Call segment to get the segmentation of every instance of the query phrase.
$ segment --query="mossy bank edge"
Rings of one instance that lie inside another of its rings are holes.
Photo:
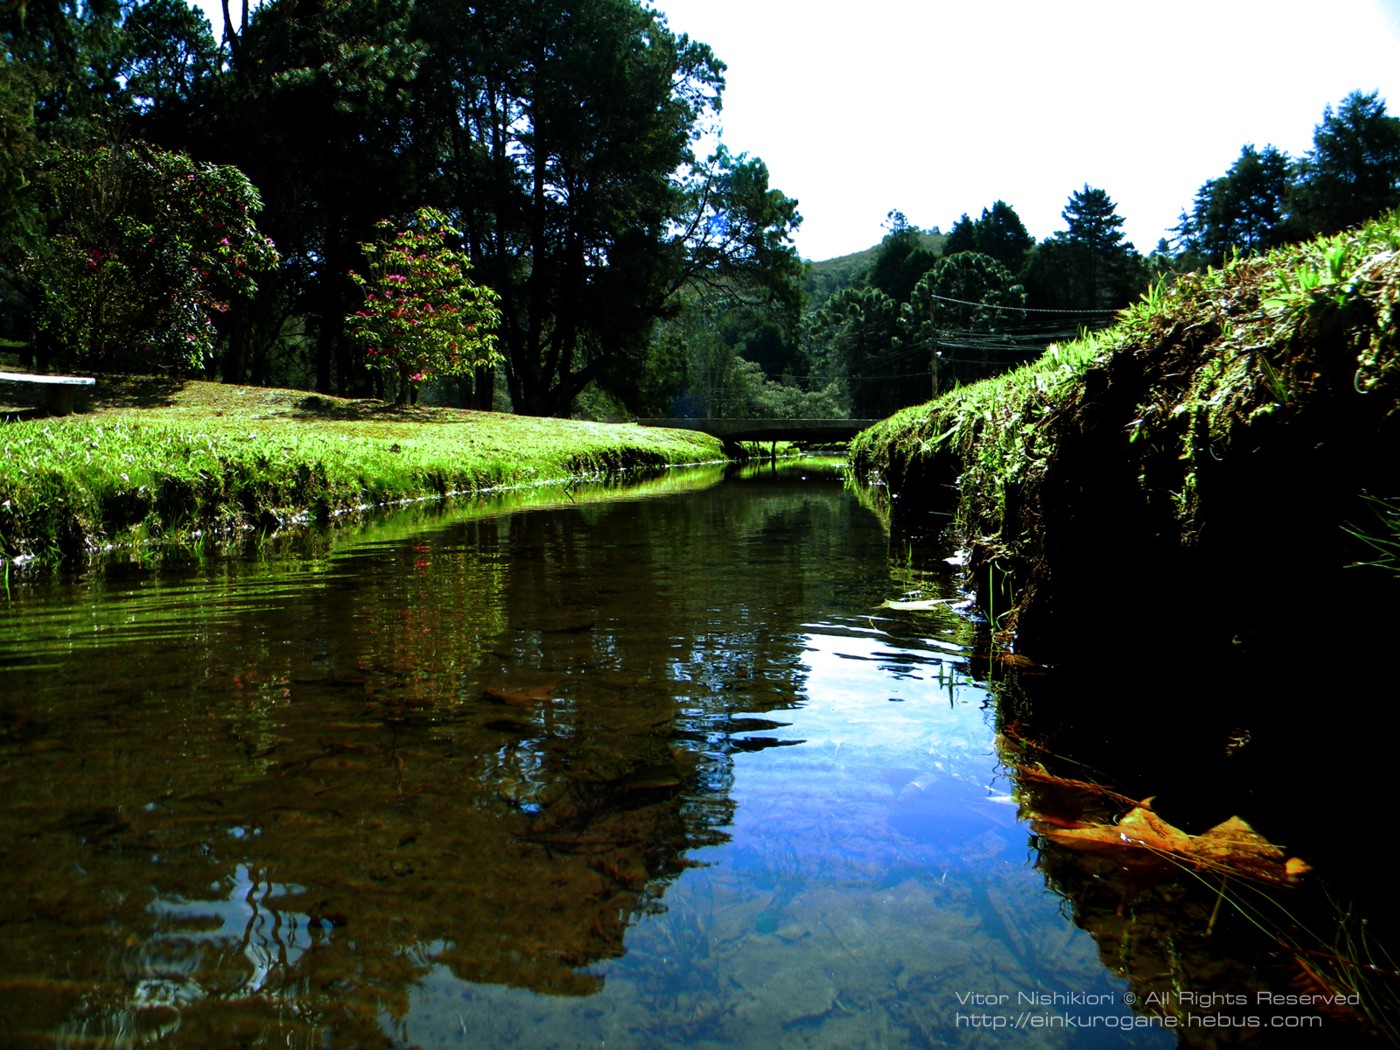
[[[956,531],[967,552],[968,584],[1019,651],[1046,661],[1077,655],[1098,659],[1177,638],[1188,623],[1193,647],[1276,656],[1297,643],[1301,618],[1314,608],[1342,610],[1351,624],[1394,623],[1400,494],[1400,333],[1400,220],[1395,215],[1360,229],[1178,277],[1121,314],[1117,326],[1047,351],[1037,362],[900,413],[854,439],[851,459],[859,475],[884,478],[902,515],[954,501]]]

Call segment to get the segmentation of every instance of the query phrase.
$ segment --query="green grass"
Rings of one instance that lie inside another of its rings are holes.
[[[104,545],[272,528],[308,519],[326,520],[346,511],[390,503],[568,479],[574,477],[721,459],[719,442],[704,435],[615,424],[511,416],[437,408],[403,408],[282,391],[195,383],[178,386],[103,380],[92,411],[76,416],[0,422],[0,549],[6,557],[75,558]]]
[[[1097,333],[1070,344],[1050,346],[1041,358],[996,378],[955,389],[927,404],[908,408],[856,436],[850,449],[853,466],[859,475],[889,482],[898,491],[910,480],[940,474],[950,481],[960,477],[958,519],[963,527],[1000,522],[1007,485],[1039,468],[1053,451],[1053,442],[1044,424],[1071,393],[1088,367],[1112,351],[1116,344],[1112,331]]]
[[[1400,217],[1393,215],[1351,231],[1179,277],[1172,286],[1157,285],[1121,315],[1115,327],[1049,350],[1037,362],[901,412],[855,438],[850,451],[857,474],[884,478],[907,506],[947,503],[935,490],[955,482],[958,537],[974,550],[973,570],[1005,565],[1018,591],[1038,570],[1046,534],[1058,527],[1110,529],[1119,519],[1150,526],[1155,536],[1177,536],[1183,550],[1196,544],[1205,519],[1230,530],[1250,529],[1276,547],[1281,527],[1318,526],[1308,535],[1337,552],[1352,538],[1322,516],[1363,498],[1396,499],[1393,448],[1400,401]]]

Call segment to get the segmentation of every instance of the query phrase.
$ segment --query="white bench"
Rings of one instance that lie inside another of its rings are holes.
[[[46,406],[51,414],[58,415],[71,414],[75,409],[75,396],[79,388],[95,386],[95,379],[88,377],[43,375],[24,373],[0,372],[0,382],[44,386],[46,397]]]

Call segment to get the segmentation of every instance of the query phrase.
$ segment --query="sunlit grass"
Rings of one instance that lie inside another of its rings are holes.
[[[373,404],[254,389],[238,391],[209,384],[194,384],[151,407],[103,407],[88,415],[0,423],[0,547],[5,555],[74,556],[96,545],[253,527],[272,528],[305,518],[325,519],[349,509],[638,468],[720,459],[719,442],[704,435],[619,425],[438,409],[391,411]]]
[[[1007,521],[1008,494],[1029,498],[1049,464],[1055,462],[1067,432],[1093,430],[1099,441],[1122,447],[1122,457],[1140,465],[1142,485],[1170,495],[1182,536],[1194,533],[1199,506],[1197,469],[1203,455],[1219,462],[1258,441],[1251,427],[1268,417],[1281,416],[1297,426],[1315,410],[1320,417],[1354,393],[1366,399],[1357,406],[1380,417],[1400,382],[1400,216],[1392,215],[1358,229],[1178,277],[1172,284],[1157,283],[1110,328],[1051,348],[1038,360],[1001,376],[951,391],[928,403],[905,410],[855,438],[850,451],[857,474],[882,476],[913,502],[928,502],[916,488],[937,479],[958,480],[957,518],[964,537],[981,538],[989,549],[1034,541],[1017,531],[1026,523]]]

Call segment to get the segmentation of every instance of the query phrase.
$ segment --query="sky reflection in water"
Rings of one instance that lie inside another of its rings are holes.
[[[618,493],[514,514],[475,510],[396,525],[262,562],[222,560],[181,572],[126,569],[18,594],[0,620],[0,854],[11,874],[0,886],[0,980],[3,1045],[391,1047],[1164,1045],[1154,1032],[988,1029],[1033,1015],[1129,1017],[1091,939],[1074,927],[1029,861],[1027,836],[999,772],[984,688],[966,678],[966,624],[949,613],[879,610],[914,581],[933,594],[948,580],[891,564],[881,523],[838,483],[805,469],[790,477],[693,478],[661,500]],[[1025,995],[1102,995],[1108,1006],[1025,1007]]]
[[[1170,1046],[1175,1041],[1158,1032],[1119,1030],[1133,1015],[1121,1003],[1127,984],[1106,974],[1093,940],[1074,926],[1031,865],[1028,835],[997,762],[985,689],[968,678],[959,646],[938,637],[891,639],[886,628],[908,637],[911,625],[877,614],[801,625],[804,696],[752,752],[735,753],[730,841],[691,853],[694,863],[631,927],[625,957],[595,968],[602,987],[586,1000],[549,999],[510,989],[464,985],[437,969],[416,992],[414,1013],[397,1031],[414,1044],[452,1046],[480,1037],[492,1045],[838,1047],[863,1046]],[[1064,1017],[1107,1024],[1097,1029],[987,1027],[1061,1023]]]

